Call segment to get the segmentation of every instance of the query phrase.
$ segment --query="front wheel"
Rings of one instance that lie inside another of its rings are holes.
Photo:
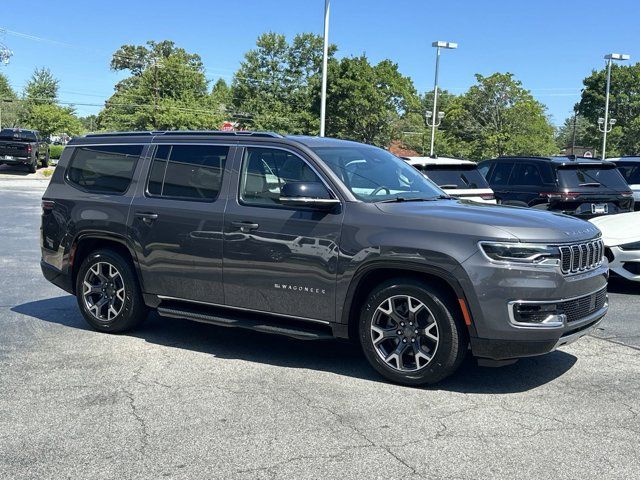
[[[437,383],[454,372],[459,366],[467,352],[467,333],[459,318],[458,312],[449,296],[438,288],[417,281],[409,278],[392,280],[379,285],[369,296],[362,308],[359,326],[360,343],[368,360],[375,369],[386,378],[397,383],[414,386]]]
[[[116,333],[132,329],[141,323],[146,317],[148,312],[143,300],[134,270],[129,262],[118,253],[111,250],[105,249],[93,252],[83,262],[78,272],[76,280],[76,294],[78,303],[85,320],[94,328],[99,331]]]

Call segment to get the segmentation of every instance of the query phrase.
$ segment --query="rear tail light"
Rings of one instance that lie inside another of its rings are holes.
[[[484,200],[495,200],[495,195],[493,194],[481,194],[480,197],[481,198]]]
[[[633,197],[634,195],[632,191],[625,191],[620,194],[624,197],[627,198]]]
[[[42,213],[45,214],[50,213],[53,209],[55,205],[55,202],[51,200],[42,200]]]
[[[31,153],[32,151],[32,147],[31,145],[27,145],[26,150],[27,153]]]
[[[577,199],[581,194],[577,192],[542,192],[538,196],[552,200],[573,200]]]

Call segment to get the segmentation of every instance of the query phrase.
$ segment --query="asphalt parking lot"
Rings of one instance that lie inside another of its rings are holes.
[[[401,478],[637,478],[640,459],[637,442],[640,437],[640,286],[617,281],[611,284],[611,311],[596,334],[553,353],[499,369],[479,368],[469,360],[455,376],[433,388],[414,389],[388,384],[372,371],[360,353],[346,342],[307,342],[153,316],[136,332],[124,335],[105,335],[90,330],[80,315],[74,298],[45,281],[39,270],[38,230],[41,198],[46,181],[0,174],[0,478]]]

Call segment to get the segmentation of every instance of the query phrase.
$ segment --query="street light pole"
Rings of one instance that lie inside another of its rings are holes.
[[[320,137],[325,137],[326,110],[327,82],[328,55],[329,49],[329,30],[330,8],[330,0],[325,0],[324,31],[323,59],[322,70],[321,106],[320,131]]]
[[[437,111],[438,91],[439,68],[441,48],[452,49],[456,49],[458,45],[452,42],[437,41],[432,43],[432,46],[436,48],[436,61],[435,72],[434,91],[434,95],[433,118],[439,117],[439,112]],[[440,123],[434,121],[431,125],[431,137],[430,156],[434,157],[435,132]]]
[[[604,161],[606,155],[607,135],[612,129],[615,122],[613,119],[609,120],[609,105],[610,93],[611,73],[613,60],[628,60],[631,56],[624,54],[614,54],[609,54],[604,57],[607,61],[606,97],[605,102],[605,111],[604,118],[602,123],[603,127],[601,130],[603,134],[602,152],[601,157]]]

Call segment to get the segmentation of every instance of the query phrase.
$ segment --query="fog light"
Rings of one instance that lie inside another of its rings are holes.
[[[512,320],[514,324],[524,326],[558,327],[564,325],[566,319],[561,306],[554,303],[513,303],[511,306]]]

